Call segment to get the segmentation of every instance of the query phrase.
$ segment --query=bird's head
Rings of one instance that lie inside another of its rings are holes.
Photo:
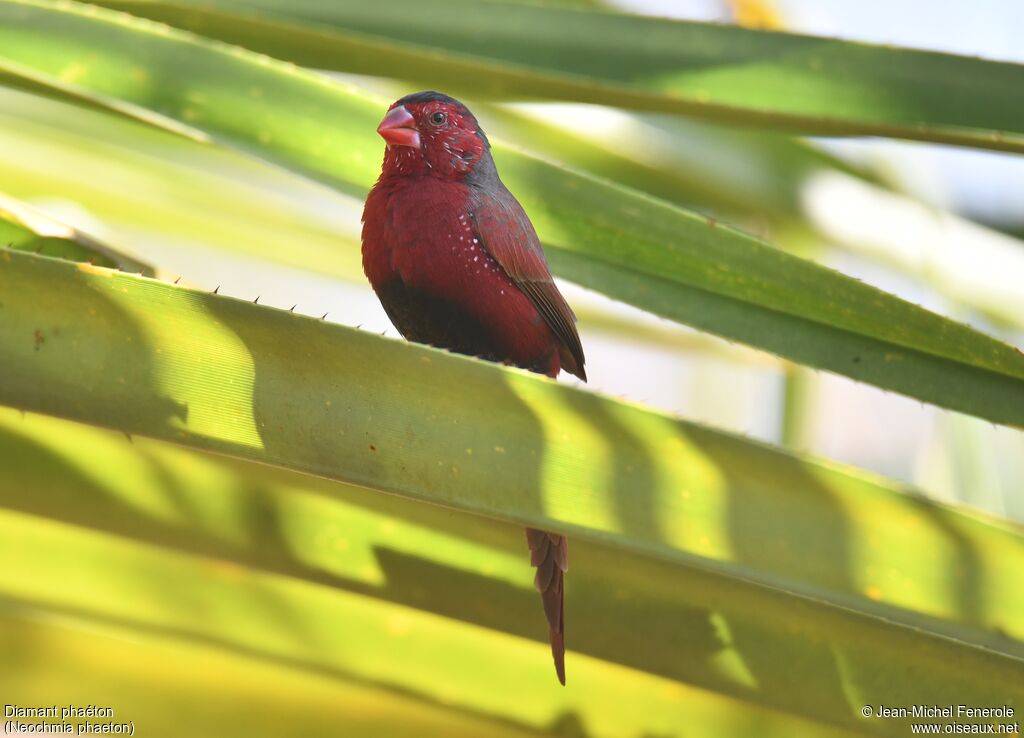
[[[443,93],[427,91],[409,95],[395,102],[390,108],[377,130],[387,143],[384,162],[384,174],[431,174],[438,177],[460,179],[475,171],[480,163],[489,160],[489,144],[475,117],[462,103]]]

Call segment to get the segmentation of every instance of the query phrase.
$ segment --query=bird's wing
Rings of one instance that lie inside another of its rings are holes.
[[[503,188],[499,193],[482,195],[470,213],[479,242],[530,299],[565,349],[560,352],[562,368],[586,381],[584,368],[585,358],[575,323],[577,318],[554,283],[537,234],[521,205],[508,191]]]

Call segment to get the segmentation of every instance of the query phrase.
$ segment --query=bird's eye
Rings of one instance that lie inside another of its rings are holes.
[[[439,111],[435,111],[429,118],[430,122],[434,125],[439,126],[445,123],[447,119],[446,113]]]

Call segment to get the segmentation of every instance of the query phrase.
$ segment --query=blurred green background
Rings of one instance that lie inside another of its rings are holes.
[[[0,0],[0,274],[0,697],[6,705],[104,705],[143,735],[603,736],[908,735],[910,720],[863,717],[863,705],[959,704],[1024,709],[1024,354],[1024,110],[1019,4],[747,0],[326,3],[321,0],[104,0],[99,3]],[[360,271],[361,203],[383,156],[374,127],[392,99],[428,86],[460,96],[492,137],[500,173],[532,217],[580,326],[590,380],[586,390],[400,342]],[[568,532],[574,541],[567,596],[568,687],[555,682],[521,525]]]

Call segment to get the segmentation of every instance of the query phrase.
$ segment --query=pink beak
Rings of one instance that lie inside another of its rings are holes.
[[[389,145],[407,146],[415,148],[420,148],[420,135],[415,126],[415,119],[404,106],[399,105],[388,112],[376,130]]]

